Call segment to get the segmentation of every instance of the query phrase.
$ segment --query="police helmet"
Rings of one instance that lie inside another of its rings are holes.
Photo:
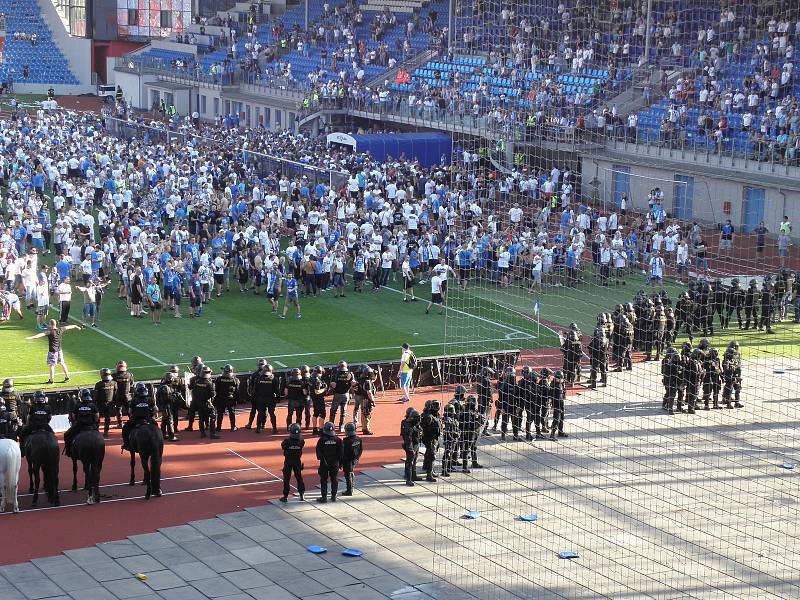
[[[313,367],[312,372],[312,373],[320,375],[324,374],[324,370],[322,366],[317,365]]]
[[[772,279],[773,278],[769,275],[765,275],[763,281],[764,284],[771,283]]]
[[[197,366],[202,364],[202,359],[199,355],[195,355],[194,357],[193,355],[191,362],[193,366]]]
[[[228,373],[232,373],[234,370],[233,366],[230,364],[226,364],[223,368],[223,372]]]
[[[700,349],[706,349],[710,347],[710,341],[709,339],[704,337],[700,341],[698,345],[699,350]]]
[[[203,365],[201,370],[201,374],[204,378],[208,378],[212,375],[212,371],[211,367],[204,365]]]
[[[731,348],[735,350],[738,350],[740,346],[739,342],[737,340],[733,340],[729,342],[728,347],[729,348]]]
[[[444,411],[444,415],[450,417],[450,416],[454,416],[456,412],[456,408],[453,403],[448,403],[444,408],[443,413]]]
[[[713,281],[713,283],[715,287],[719,287],[722,283],[721,279],[717,278]]]
[[[713,359],[719,358],[718,357],[718,353],[717,349],[712,347],[709,351],[709,357]]]
[[[546,378],[552,375],[552,370],[546,367],[541,370],[541,376],[545,378]]]
[[[705,353],[699,348],[698,348],[694,350],[693,351],[691,355],[692,359],[697,360],[703,360],[705,356]]]
[[[533,371],[531,367],[529,366],[524,366],[522,369],[522,373],[523,377],[528,377]]]
[[[110,369],[108,368],[102,368],[100,371],[100,375],[102,380],[105,381],[110,381],[112,378],[112,373]]]
[[[266,362],[261,366],[261,369],[267,371],[267,372],[271,372],[273,369],[272,365],[270,363]]]
[[[123,360],[119,360],[116,366],[116,370],[119,372],[123,372],[127,371],[127,363]]]
[[[346,437],[352,437],[356,435],[356,428],[355,423],[351,422],[349,422],[345,424],[345,429],[344,429]]]
[[[663,305],[662,298],[658,297],[654,299],[654,304],[656,308],[664,306]]]
[[[295,438],[299,438],[301,433],[301,426],[297,423],[292,423],[289,427],[289,429],[288,429],[290,437]]]
[[[629,303],[626,303],[625,307],[628,312],[632,312],[634,311],[634,307],[632,303],[628,302]]]
[[[419,412],[415,409],[414,410],[413,407],[408,416],[409,419],[413,421],[418,421],[420,420],[420,416]]]
[[[134,396],[139,397],[145,397],[149,396],[147,387],[145,383],[140,382],[135,385],[134,392]]]
[[[476,395],[471,395],[466,398],[465,407],[467,410],[471,410],[473,411],[477,410],[478,403]]]
[[[346,361],[343,360],[339,362],[338,366],[340,370],[344,371],[348,370],[348,366],[346,362]]]
[[[432,400],[431,403],[430,407],[430,411],[435,414],[438,414],[441,408],[440,402],[437,400]]]
[[[323,425],[322,432],[323,434],[329,436],[334,436],[335,434],[335,427],[333,423],[331,422],[327,422]]]
[[[687,350],[691,350],[692,348],[692,343],[689,341],[684,341],[682,345],[682,348]]]
[[[738,278],[733,278],[731,282],[731,286],[734,287],[738,287],[740,284]]]
[[[676,349],[671,345],[668,345],[665,350],[665,355],[667,356],[671,356],[676,354],[677,353]]]
[[[83,401],[91,401],[92,399],[91,393],[89,389],[85,388],[82,388],[79,395],[82,402]]]
[[[577,323],[575,322],[571,322],[569,326],[570,329],[574,331],[576,331],[579,329]]]
[[[37,390],[34,395],[33,402],[38,404],[47,403],[47,397],[43,391],[41,390]]]
[[[430,411],[432,402],[431,400],[426,400],[424,406],[424,412],[426,412]]]
[[[687,292],[683,292],[680,297],[685,300],[690,298],[689,293]]]
[[[481,373],[484,377],[491,377],[495,375],[495,371],[491,368],[487,366],[486,366],[482,368]]]
[[[619,303],[615,305],[615,312],[621,312],[623,309],[623,305],[620,303]]]
[[[414,408],[410,406],[406,409],[405,416],[406,418],[410,416],[411,411],[415,409]]]
[[[753,287],[757,285],[757,283],[756,279],[751,279],[749,283],[750,286]]]
[[[564,375],[563,371],[559,369],[559,370],[556,371],[554,378],[559,381],[564,379]]]
[[[8,378],[3,381],[2,389],[3,388],[4,393],[12,393],[14,390],[14,383],[13,379],[9,378]]]
[[[267,360],[262,358],[263,359],[259,359],[257,365],[259,369],[260,369],[267,365]]]
[[[169,371],[177,376],[180,372],[179,366],[174,364],[169,367]]]
[[[299,368],[292,368],[291,372],[290,373],[291,377],[298,378],[301,376],[301,372]]]
[[[164,382],[170,384],[168,383],[173,383],[176,379],[177,377],[175,373],[170,370],[165,372],[164,378]]]
[[[459,385],[455,388],[455,392],[454,395],[456,399],[463,399],[467,391],[467,388],[463,385]]]
[[[515,370],[513,366],[507,366],[504,371],[505,376],[509,377],[511,376],[515,376]]]

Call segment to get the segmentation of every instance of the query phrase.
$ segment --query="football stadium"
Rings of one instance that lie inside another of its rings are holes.
[[[0,532],[0,600],[310,600],[799,598],[797,506],[800,484],[800,196],[800,80],[794,70],[794,42],[800,43],[800,4],[784,0],[329,0],[154,0],[0,0]]]

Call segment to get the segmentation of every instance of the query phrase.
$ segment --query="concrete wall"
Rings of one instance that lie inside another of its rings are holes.
[[[783,216],[787,215],[794,224],[800,223],[800,190],[789,190],[763,184],[755,177],[747,183],[726,179],[722,176],[709,176],[666,169],[585,157],[582,162],[582,185],[585,194],[590,194],[590,182],[596,178],[598,182],[599,201],[609,207],[613,204],[614,172],[627,167],[630,171],[630,189],[629,198],[630,206],[641,210],[646,209],[649,191],[655,187],[660,187],[664,194],[664,205],[671,216],[675,213],[675,203],[676,189],[683,184],[674,182],[676,175],[693,177],[692,218],[700,222],[714,224],[730,219],[739,230],[745,221],[745,187],[764,188],[764,222],[771,232],[776,232]],[[800,241],[800,227],[796,227],[793,236]],[[730,202],[730,213],[724,212],[725,202]]]
[[[145,91],[145,84],[155,80],[155,75],[140,75],[117,70],[110,68],[109,72],[112,76],[111,84],[118,85],[122,87],[124,98],[136,108],[150,109],[150,107],[147,103],[147,95]]]

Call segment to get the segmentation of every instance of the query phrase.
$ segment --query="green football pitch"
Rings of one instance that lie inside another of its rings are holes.
[[[625,286],[605,288],[589,284],[576,288],[548,287],[540,297],[540,324],[534,316],[535,296],[520,288],[501,289],[487,281],[472,286],[465,292],[451,284],[446,315],[424,313],[430,290],[428,283],[418,286],[419,301],[404,303],[397,285],[377,292],[354,293],[350,284],[345,298],[334,298],[329,292],[314,298],[301,298],[302,319],[295,319],[291,309],[287,320],[280,320],[271,310],[265,296],[239,292],[236,284],[220,298],[206,305],[200,318],[188,319],[186,301],[182,306],[184,318],[175,320],[166,310],[158,327],[147,319],[133,319],[110,285],[104,297],[99,327],[67,332],[64,337],[64,352],[75,385],[93,384],[98,379],[97,370],[103,367],[113,367],[117,360],[124,359],[138,380],[160,378],[168,364],[186,365],[196,353],[217,372],[225,363],[232,363],[238,371],[251,371],[259,357],[268,358],[277,367],[334,363],[343,359],[351,363],[399,359],[401,343],[409,342],[419,357],[558,346],[558,330],[574,321],[587,333],[593,329],[598,311],[611,310],[616,303],[630,301],[636,291],[645,286],[643,275],[631,273]],[[34,314],[28,310],[23,321],[15,317],[0,326],[0,377],[13,377],[21,389],[40,388],[47,379],[46,340],[25,340],[36,332]],[[736,334],[745,349],[745,356],[798,355],[796,329],[783,325],[776,337],[755,333]],[[74,293],[71,322],[81,323],[81,293]],[[667,290],[673,298],[682,288],[668,285]]]

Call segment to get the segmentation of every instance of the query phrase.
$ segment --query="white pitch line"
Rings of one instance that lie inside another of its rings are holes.
[[[119,344],[157,363],[157,366],[166,366],[167,364],[156,357],[102,330],[96,327],[86,327],[86,329],[90,329]],[[83,321],[74,316],[70,315],[69,319],[79,324],[83,324]],[[56,307],[50,305],[51,310],[59,311]]]
[[[233,363],[264,358],[270,359],[279,358],[291,358],[320,355],[344,354],[361,353],[396,349],[398,346],[380,347],[311,352],[274,355],[263,355],[247,357],[204,360],[204,364]],[[507,342],[508,338],[501,338],[460,341],[454,342],[450,345],[462,345],[502,341]],[[15,379],[31,379],[48,376],[48,372],[40,374],[12,376]],[[129,366],[128,370],[152,368],[165,365],[164,363],[147,365]],[[414,344],[416,348],[424,347],[445,346],[446,342],[434,342],[436,343]],[[70,371],[72,375],[98,372],[98,369],[79,371]],[[528,338],[535,338],[535,335],[517,331],[514,335],[520,334]],[[279,361],[273,360],[274,364],[283,365]],[[187,364],[177,360],[175,364]]]
[[[256,467],[249,467],[248,468],[234,469],[225,471],[221,471],[177,476],[167,477],[162,477],[160,481],[176,480],[186,478],[192,478],[225,474],[239,472],[258,470]],[[101,489],[105,488],[123,486],[129,486],[129,481],[112,484],[105,484],[100,486]],[[29,493],[18,494],[18,497],[28,497],[34,495]],[[72,492],[71,488],[65,488],[58,493],[65,493]],[[78,475],[82,472],[79,467]]]
[[[280,478],[275,474],[260,465],[249,459],[243,456],[237,452],[229,448],[225,448],[230,452],[241,459],[257,468],[261,470],[280,481],[284,481]],[[297,489],[295,486],[291,485],[292,488]]]
[[[275,478],[274,479],[244,483],[231,484],[186,490],[167,492],[162,493],[162,496],[167,496],[185,494],[238,487],[242,487],[280,482],[283,479]],[[71,504],[56,506],[40,507],[21,510],[19,514],[30,512],[35,512],[49,510],[64,509],[83,506],[87,506],[85,502],[77,504]],[[144,499],[144,496],[109,499],[103,499],[100,504],[138,500]],[[8,517],[15,513],[0,513],[0,517]],[[44,492],[40,493],[44,496]]]

